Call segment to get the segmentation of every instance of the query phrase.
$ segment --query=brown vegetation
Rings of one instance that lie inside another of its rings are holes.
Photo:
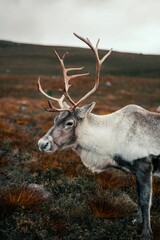
[[[45,191],[43,187],[36,184],[28,184],[30,185],[22,184],[13,184],[11,185],[1,189],[0,194],[0,210],[1,214],[7,213],[7,211],[14,211],[19,207],[24,208],[22,209],[32,210],[36,211],[42,208],[43,202],[47,200],[50,195]]]
[[[117,190],[108,191],[110,190],[106,191],[103,190],[103,195],[101,191],[96,194],[96,196],[89,198],[88,203],[92,211],[92,213],[96,216],[94,217],[103,218],[117,218],[127,216],[129,215],[130,217],[134,212],[134,215],[137,209],[137,205],[132,201],[128,195],[116,189]]]
[[[0,211],[2,217],[0,223],[0,235],[2,239],[25,239],[29,240],[36,239],[58,240],[63,239],[110,239],[114,240],[119,239],[129,240],[133,239],[132,233],[137,235],[135,227],[130,224],[137,207],[136,200],[135,180],[133,176],[111,168],[100,174],[92,174],[84,167],[77,155],[70,150],[55,153],[51,155],[39,152],[37,145],[38,140],[52,125],[55,114],[45,112],[44,109],[47,103],[40,95],[37,90],[37,77],[41,74],[43,87],[48,93],[58,95],[58,89],[62,87],[62,78],[58,76],[60,71],[50,48],[20,45],[2,45],[0,49],[3,64],[0,67],[0,137],[1,141],[0,150]],[[160,104],[160,82],[158,72],[150,63],[156,61],[153,55],[152,60],[147,56],[114,53],[111,59],[112,64],[102,70],[102,76],[100,86],[96,94],[88,100],[97,102],[94,112],[100,114],[107,114],[114,111],[127,104],[132,103],[138,104],[150,110],[155,110]],[[155,234],[159,236],[160,211],[159,206],[159,179],[155,177],[153,187],[154,195],[152,213],[152,223]],[[92,76],[74,80],[71,95],[76,101],[90,88],[93,82]],[[91,55],[87,50],[77,49],[81,55],[86,50],[88,58],[81,57],[77,61],[74,48],[71,56],[76,65],[87,65],[92,72],[93,64]],[[64,48],[58,48],[60,52],[64,52]],[[115,74],[107,76],[106,71],[110,73]],[[156,60],[158,65],[159,58],[157,55]],[[25,58],[21,56],[23,51]],[[121,57],[126,58],[123,62]],[[70,65],[71,61],[66,63]],[[139,239],[136,235],[135,239]]]

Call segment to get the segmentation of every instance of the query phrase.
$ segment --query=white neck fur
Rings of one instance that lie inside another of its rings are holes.
[[[106,166],[112,166],[116,164],[112,161],[112,156],[110,156],[109,152],[111,153],[112,152],[110,148],[114,148],[112,144],[109,144],[109,140],[111,136],[110,134],[111,132],[111,124],[109,119],[110,119],[109,115],[102,116],[91,114],[89,114],[78,127],[77,130],[77,136],[78,136],[76,144],[73,148],[78,154],[80,157],[85,166],[89,168],[92,172],[100,172],[104,170]],[[107,146],[107,150],[106,148],[105,146]],[[108,126],[109,123],[109,128]]]

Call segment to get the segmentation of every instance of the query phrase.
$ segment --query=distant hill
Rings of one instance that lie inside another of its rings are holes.
[[[0,41],[0,74],[24,75],[41,76],[45,76],[62,75],[59,63],[53,52],[54,47],[60,55],[63,55],[66,51],[70,52],[66,58],[66,65],[75,67],[80,66],[86,66],[86,72],[93,74],[95,70],[95,65],[94,67],[95,60],[91,50],[90,49],[70,47],[52,46],[47,46],[27,44],[16,43],[7,41]],[[149,55],[128,53],[114,52],[111,55],[104,64],[102,70],[102,76],[110,75],[121,76],[126,76],[154,78],[160,78],[160,55]],[[100,54],[104,55],[104,50],[100,50]]]

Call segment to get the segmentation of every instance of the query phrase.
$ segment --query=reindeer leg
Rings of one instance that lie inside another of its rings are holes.
[[[143,222],[142,213],[140,205],[140,191],[138,181],[137,179],[136,184],[137,182],[137,187],[138,201],[138,211],[136,217],[132,222],[134,223],[132,224],[142,224]]]
[[[139,165],[136,172],[137,188],[138,196],[139,208],[140,206],[139,215],[139,221],[142,222],[142,235],[147,237],[151,240],[153,236],[152,233],[150,221],[150,213],[152,194],[152,166],[150,162],[144,161],[146,162],[139,162]]]

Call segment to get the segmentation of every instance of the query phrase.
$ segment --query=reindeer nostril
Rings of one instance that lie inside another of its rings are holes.
[[[50,142],[46,141],[39,140],[38,145],[40,150],[42,151],[46,149],[49,143]]]
[[[47,142],[43,144],[43,149],[46,149],[49,144],[49,142]]]

